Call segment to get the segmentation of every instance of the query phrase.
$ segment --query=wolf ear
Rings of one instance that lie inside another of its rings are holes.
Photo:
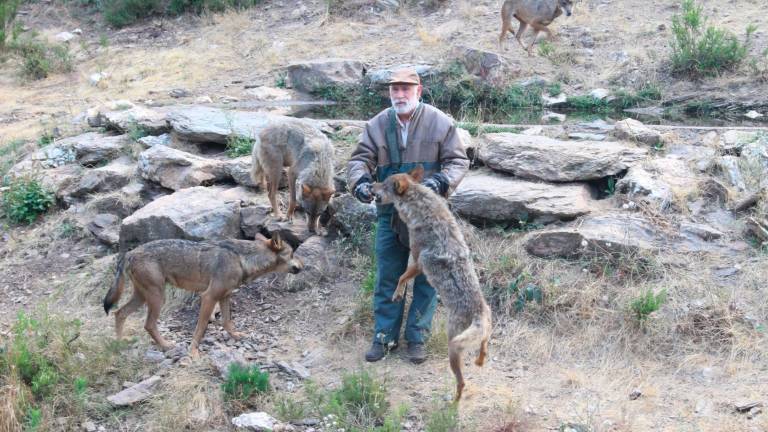
[[[277,252],[282,250],[283,248],[283,243],[280,235],[279,232],[274,232],[272,235],[269,246],[273,251]]]
[[[394,190],[397,195],[403,195],[407,190],[409,186],[409,182],[408,182],[407,178],[399,177],[394,180]]]
[[[415,180],[413,181],[419,182],[423,179],[424,169],[422,165],[418,165],[416,168],[409,172],[409,175]]]
[[[310,195],[312,191],[312,188],[309,186],[305,184],[302,184],[302,196],[306,197]]]

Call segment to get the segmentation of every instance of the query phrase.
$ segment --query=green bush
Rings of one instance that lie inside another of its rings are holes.
[[[227,139],[227,148],[226,153],[228,156],[233,158],[243,156],[250,155],[252,151],[255,141],[253,138],[240,136],[236,135],[230,135]]]
[[[454,402],[435,409],[431,414],[426,424],[425,428],[427,432],[450,432],[457,431],[459,426],[459,422],[457,405]]]
[[[696,4],[695,0],[682,0],[682,14],[673,16],[672,23],[672,29],[674,37],[672,41],[672,69],[674,73],[693,77],[717,75],[723,71],[732,69],[739,65],[747,55],[751,35],[756,30],[752,25],[747,28],[746,38],[744,42],[740,42],[736,36],[725,30],[706,25],[706,17],[702,16],[702,6]]]
[[[51,45],[37,39],[35,35],[15,40],[9,46],[13,52],[21,58],[22,62],[22,75],[29,79],[36,80],[45,78],[55,72],[70,72],[73,68],[73,62],[72,57],[67,47],[63,45]]]
[[[171,0],[168,7],[168,13],[178,15],[187,12],[191,12],[196,14],[200,14],[204,12],[221,12],[227,9],[244,9],[252,7],[260,3],[262,0]]]
[[[55,138],[52,133],[46,131],[38,138],[37,143],[39,147],[44,147],[50,144],[54,141]]]
[[[222,387],[226,396],[231,399],[245,400],[257,393],[266,393],[269,389],[269,374],[266,372],[261,372],[258,366],[245,366],[239,363],[232,363],[229,368],[227,377]]]
[[[0,202],[3,211],[5,215],[11,222],[19,224],[24,223],[29,224],[35,221],[39,215],[47,211],[50,206],[54,203],[54,197],[52,193],[44,188],[36,179],[28,177],[19,177],[12,180],[8,186],[8,188],[2,195]]]
[[[160,0],[102,0],[100,3],[100,8],[104,18],[107,23],[117,28],[125,27],[151,15],[159,13],[162,11]]]
[[[20,0],[0,0],[0,48],[4,47],[6,39],[9,33],[13,28],[13,24],[17,11],[18,7],[20,4]]]
[[[662,290],[656,294],[655,294],[650,290],[643,295],[633,300],[630,304],[630,309],[638,321],[643,321],[647,319],[650,314],[660,309],[660,308],[666,301],[666,290]]]

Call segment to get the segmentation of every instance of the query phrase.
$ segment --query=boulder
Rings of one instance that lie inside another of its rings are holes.
[[[521,68],[517,65],[513,65],[497,53],[482,50],[465,46],[455,46],[452,51],[451,56],[464,66],[468,73],[475,76],[484,81],[496,84],[500,84],[512,78],[519,76],[521,72]]]
[[[285,68],[289,85],[296,90],[304,92],[311,93],[328,86],[348,86],[360,83],[366,72],[366,66],[363,62],[355,60],[339,59],[324,59],[294,63],[289,65]]]
[[[101,110],[99,116],[99,124],[104,127],[123,133],[130,132],[135,129],[140,128],[142,132],[151,135],[160,135],[170,130],[166,118],[167,112],[165,108],[149,108],[128,103],[126,104],[109,107],[105,110]]]
[[[658,232],[655,225],[643,217],[635,214],[617,213],[607,213],[596,215],[589,215],[582,218],[565,227],[558,227],[534,232],[528,235],[525,241],[525,249],[529,254],[539,257],[553,257],[574,258],[584,256],[598,256],[656,250],[664,244],[663,236]]]
[[[646,126],[639,121],[629,118],[624,120],[616,122],[615,127],[614,134],[617,138],[645,144],[650,146],[654,146],[662,142],[660,133]]]
[[[218,347],[209,351],[209,352],[207,357],[220,377],[224,378],[225,380],[228,375],[231,365],[236,364],[240,364],[244,366],[250,366],[250,363],[241,352],[228,347]]]
[[[222,197],[226,189],[220,188],[192,187],[180,190],[172,194],[158,198],[123,220],[120,229],[120,244],[130,247],[158,239],[178,238],[198,241],[202,240],[230,238],[241,238],[240,221],[240,210],[241,204],[239,200],[228,201]]]
[[[386,86],[393,72],[399,69],[408,68],[414,68],[421,79],[424,82],[432,78],[437,78],[440,74],[439,69],[432,65],[426,64],[402,64],[397,66],[373,69],[369,70],[365,76],[365,80],[372,86]]]
[[[31,154],[12,168],[12,172],[26,171],[37,168],[49,169],[76,162],[84,166],[93,166],[107,162],[119,156],[130,141],[125,135],[112,136],[94,132],[84,134],[59,140]]]
[[[333,198],[329,204],[329,212],[331,216],[328,226],[330,231],[344,235],[360,235],[371,230],[377,217],[375,204],[364,204],[359,201],[350,194],[343,194]]]
[[[177,190],[193,186],[208,185],[230,178],[226,163],[218,160],[206,158],[165,146],[155,146],[144,151],[139,155],[138,166],[139,172],[142,178],[156,182],[169,189]]]
[[[480,160],[490,168],[524,178],[558,182],[584,181],[597,179],[617,174],[627,169],[646,157],[648,150],[615,142],[577,141],[562,141],[542,136],[507,133],[484,134],[485,143],[480,148]]]
[[[276,425],[279,424],[278,420],[264,412],[253,412],[242,414],[232,419],[232,423],[239,428],[246,428],[250,430],[261,432],[272,432]]]
[[[251,138],[256,137],[264,127],[271,123],[290,122],[296,122],[314,127],[319,129],[323,124],[312,119],[300,119],[258,112],[226,110],[201,106],[187,106],[185,107],[176,107],[169,109],[168,120],[175,134],[183,140],[195,142],[206,142],[226,144],[231,135]]]
[[[548,223],[560,220],[570,220],[590,212],[596,205],[596,201],[592,199],[589,189],[586,185],[562,185],[532,182],[504,176],[485,170],[468,174],[450,198],[452,209],[462,216],[475,221]]]
[[[159,145],[163,145],[167,146],[171,144],[171,135],[166,133],[158,136],[151,135],[140,138],[136,141],[138,142],[147,148],[152,147]]]
[[[118,217],[115,214],[103,213],[102,214],[98,214],[86,225],[86,229],[93,235],[103,243],[109,246],[117,246],[119,243],[119,228],[120,226]]]
[[[152,396],[153,389],[162,379],[158,376],[153,376],[114,395],[107,397],[107,400],[116,406],[130,406],[147,399]]]
[[[122,157],[105,166],[85,171],[79,180],[70,184],[65,188],[59,191],[58,194],[66,203],[71,204],[76,200],[82,199],[91,194],[109,192],[119,189],[128,184],[133,177],[136,171],[136,165],[129,157]]]
[[[300,259],[304,266],[302,271],[295,275],[291,275],[287,276],[286,283],[289,290],[293,291],[297,291],[320,286],[321,283],[335,280],[339,276],[340,268],[338,265],[338,259],[330,242],[326,237],[315,235],[305,240],[295,251],[294,256]]]

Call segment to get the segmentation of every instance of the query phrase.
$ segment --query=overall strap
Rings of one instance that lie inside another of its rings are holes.
[[[395,172],[399,172],[401,163],[401,155],[398,141],[397,120],[395,110],[391,107],[388,111],[389,123],[386,132],[386,138],[389,155],[390,163],[394,167]]]

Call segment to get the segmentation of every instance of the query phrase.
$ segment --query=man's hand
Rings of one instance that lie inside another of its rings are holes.
[[[441,195],[441,189],[440,184],[435,178],[431,177],[427,178],[426,178],[420,183],[423,185],[427,187],[436,193],[436,194]]]
[[[371,182],[363,181],[356,186],[352,194],[360,201],[364,203],[369,203],[373,201],[372,184]]]

